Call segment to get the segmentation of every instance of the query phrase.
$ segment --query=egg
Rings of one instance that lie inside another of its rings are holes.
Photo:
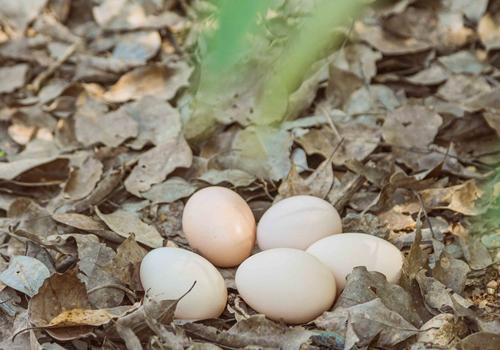
[[[352,272],[353,268],[357,266],[364,266],[370,271],[376,271],[384,274],[389,282],[393,283],[397,283],[401,274],[403,262],[403,256],[397,247],[385,240],[369,234],[359,233],[345,233],[327,237],[320,240],[311,245],[306,251],[316,257],[329,267],[335,278],[338,290],[341,291],[345,286],[347,275]]]
[[[232,267],[237,265],[250,255],[255,243],[255,219],[251,210],[245,201],[236,192],[223,187],[213,186],[197,191],[187,202],[183,211],[182,224],[183,230],[191,247],[196,250],[214,264],[220,267]]]
[[[164,247],[152,250],[143,258],[140,268],[140,278],[144,289],[151,298],[158,300],[176,300],[188,291],[196,280],[193,289],[179,301],[174,316],[179,319],[188,320],[198,320],[216,318],[224,311],[227,300],[227,292],[223,278],[217,269],[207,260],[201,256],[185,249]]]
[[[245,260],[237,269],[235,277],[235,282],[238,292],[247,304],[259,313],[263,313],[269,318],[275,320],[282,320],[287,323],[296,324],[309,322],[331,307],[336,295],[335,281],[330,270],[315,257],[301,250],[289,248],[275,248],[258,253]]]
[[[261,218],[257,227],[257,242],[260,249],[264,250],[274,248],[293,248],[306,250],[313,243],[325,237],[342,232],[342,226],[341,219],[336,209],[328,202],[318,197],[302,195],[285,198],[275,204],[267,210]]]

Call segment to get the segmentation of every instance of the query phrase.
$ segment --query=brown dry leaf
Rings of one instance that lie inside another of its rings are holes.
[[[105,230],[106,226],[103,223],[83,214],[73,213],[56,213],[52,215],[53,219],[58,222],[81,230],[88,231],[96,231]]]
[[[254,315],[246,319],[242,319],[229,329],[221,332],[217,328],[197,323],[187,323],[183,327],[187,332],[206,341],[227,347],[236,348],[256,347],[261,348],[276,348],[290,350],[298,350],[306,343],[313,333],[299,326],[293,327],[289,327],[272,321],[265,318],[264,315]]]
[[[286,179],[284,179],[278,189],[278,194],[275,198],[275,202],[287,197],[298,195],[309,195],[321,198],[326,198],[332,187],[334,179],[334,175],[332,167],[331,157],[323,161],[313,173],[304,179],[298,174],[295,166],[292,166],[290,171]]]
[[[169,140],[145,152],[139,156],[138,163],[134,168],[124,183],[126,190],[139,197],[142,196],[141,192],[148,191],[152,185],[159,183],[165,179],[172,171],[179,167],[189,167],[192,162],[192,152],[184,137],[180,136]]]
[[[137,136],[138,130],[137,122],[130,117],[123,109],[120,109],[107,113],[108,107],[102,102],[94,100],[95,101],[89,101],[81,106],[78,110],[75,116],[75,130],[77,140],[87,147],[97,143],[102,143],[108,146],[115,147],[119,145],[128,139]]]
[[[137,241],[151,248],[157,248],[163,246],[163,239],[155,227],[144,223],[136,214],[121,209],[109,214],[104,214],[100,212],[98,208],[96,208],[97,215],[105,222],[108,227],[121,236],[127,238],[133,233]]]
[[[396,206],[387,211],[383,212],[379,216],[381,220],[386,226],[388,228],[393,231],[409,230],[413,230],[416,226],[416,222],[410,215],[406,215],[397,210]]]
[[[168,100],[175,96],[178,90],[182,87],[187,86],[192,70],[186,63],[180,61],[176,62],[170,62],[167,64],[156,64],[138,68],[122,76],[103,96],[106,101],[111,102],[124,102],[132,99],[137,100],[149,95],[153,95],[164,100]]]
[[[475,98],[488,93],[492,90],[486,79],[481,76],[476,77],[464,75],[452,75],[446,82],[446,83],[439,88],[437,95],[450,102],[454,102],[459,103],[460,106],[466,106],[473,103]]]
[[[15,66],[3,67],[0,68],[0,94],[12,92],[21,87],[24,86],[27,72],[29,67],[27,64],[20,64]],[[4,8],[0,3],[0,11]]]
[[[139,100],[124,105],[122,109],[138,123],[138,135],[126,144],[134,149],[141,149],[148,144],[159,145],[180,135],[182,127],[179,112],[168,103],[155,96],[145,96]]]
[[[17,229],[26,231],[37,236],[39,238],[45,238],[57,232],[56,223],[52,220],[51,216],[47,210],[28,198],[24,198],[20,197],[11,204],[6,216],[18,222]]]
[[[407,105],[389,112],[384,122],[382,130],[383,136],[388,144],[409,148],[415,147],[420,148],[424,148],[434,141],[439,129],[443,122],[441,116],[425,107]]]
[[[335,125],[338,133],[334,132],[330,126],[324,126],[319,129],[312,129],[296,141],[303,147],[307,154],[319,154],[328,159],[333,155],[333,163],[336,165],[344,165],[346,161],[353,159],[362,161],[376,149],[380,141],[380,130],[376,127],[360,123],[350,122],[348,123],[340,123]]]
[[[118,306],[113,308],[93,309],[86,309],[76,308],[63,311],[52,319],[44,328],[51,328],[50,329],[66,327],[85,326],[99,326],[107,324],[112,320],[122,317],[126,314],[138,308],[139,304],[137,303],[133,305]]]
[[[16,1],[4,0],[0,0],[0,17],[17,30],[19,34],[22,34],[26,29],[29,23],[37,17],[45,6],[48,0],[22,0]]]
[[[217,185],[223,183],[228,183],[236,187],[243,187],[248,186],[256,180],[255,176],[252,175],[244,171],[237,169],[223,169],[225,170],[210,169],[197,178],[202,180],[212,185]]]
[[[51,320],[64,311],[77,308],[82,309],[90,309],[90,304],[85,286],[77,277],[78,269],[71,269],[62,274],[54,274],[44,282],[38,293],[29,302],[29,318],[31,323],[37,327],[45,327],[49,325]],[[91,331],[91,327],[83,326],[85,327],[76,327],[70,330],[63,328],[59,329],[47,330],[48,333],[55,338],[65,340],[78,338],[86,335]]]
[[[361,39],[384,54],[387,55],[394,55],[409,54],[424,51],[432,47],[430,44],[413,38],[403,38],[392,35],[384,31],[380,26],[374,25],[367,25],[358,21],[355,24],[354,29]]]
[[[137,244],[134,235],[130,235],[117,249],[117,253],[111,262],[104,268],[124,284],[131,287],[134,290],[141,290],[142,288],[139,279],[139,269],[140,263],[147,252],[144,248]]]
[[[92,10],[95,20],[102,28],[112,30],[129,30],[145,28],[162,28],[167,27],[174,31],[178,31],[185,26],[186,20],[173,12],[165,11],[157,16],[148,14],[142,5],[133,0],[106,0],[99,3],[99,6],[95,6]]]
[[[91,234],[64,234],[50,237],[57,240],[68,240],[70,237],[76,241],[78,256],[78,263],[79,269],[82,273],[79,277],[85,284],[88,291],[94,290],[88,297],[91,304],[95,307],[102,308],[119,306],[123,300],[124,292],[118,288],[108,287],[107,286],[119,283],[118,279],[103,267],[110,263],[115,256],[114,250],[103,243],[99,242],[99,238]]]
[[[64,198],[70,200],[78,200],[84,198],[92,192],[100,179],[103,172],[103,164],[93,156],[87,156],[78,164],[74,164],[70,173],[70,176],[64,188]]]
[[[444,188],[435,188],[419,191],[425,204],[426,208],[435,209],[447,209],[467,215],[478,215],[485,210],[476,206],[475,202],[483,195],[483,191],[477,186],[475,180],[470,180],[461,184]]]
[[[28,159],[21,159],[16,161],[10,162],[0,162],[0,180],[13,180],[18,176],[36,167],[53,162],[58,157],[54,156],[47,157]]]
[[[154,184],[148,191],[140,193],[142,197],[150,200],[153,204],[164,203],[171,203],[183,198],[189,197],[197,188],[196,186],[188,182],[180,177],[173,177],[163,182],[158,184]]]
[[[117,43],[113,50],[112,55],[113,58],[126,62],[130,65],[136,66],[145,64],[149,59],[156,55],[161,45],[161,38],[157,31],[138,31],[123,34],[116,36]]]
[[[216,158],[226,168],[234,168],[243,170],[257,177],[267,179],[278,180],[284,178],[287,174],[291,166],[290,157],[290,149],[292,145],[292,139],[290,134],[284,130],[267,126],[252,126],[241,130],[237,133],[232,142],[231,151],[230,155],[221,155]]]
[[[494,50],[500,48],[500,15],[497,13],[492,15],[488,12],[479,22],[477,30],[481,41],[488,51]]]
[[[405,78],[405,80],[413,84],[426,85],[436,85],[444,82],[449,78],[449,74],[444,67],[437,63],[433,63],[427,68],[416,73],[415,74]]]
[[[489,126],[493,128],[496,132],[499,137],[500,137],[500,109],[490,109],[486,111],[485,111],[483,115]]]

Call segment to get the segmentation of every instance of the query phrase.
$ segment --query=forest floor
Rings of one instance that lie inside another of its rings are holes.
[[[342,44],[317,63],[287,100],[286,122],[255,126],[251,118],[260,80],[271,74],[257,67],[266,57],[265,45],[278,45],[284,28],[309,10],[314,1],[275,1],[270,15],[262,19],[270,31],[253,46],[248,61],[256,65],[233,76],[220,76],[223,87],[213,101],[197,94],[200,78],[198,55],[203,47],[203,33],[213,20],[214,8],[208,1],[164,0],[0,0],[0,349],[228,349],[244,348],[319,349],[383,348],[416,349],[497,349],[500,342],[500,189],[497,170],[500,163],[500,0],[404,0],[366,10],[344,33]],[[292,195],[307,194],[327,199],[342,215],[344,232],[365,232],[389,240],[407,256],[399,288],[362,269],[354,270],[334,307],[309,324],[290,326],[269,320],[246,306],[233,284],[235,269],[220,269],[229,291],[228,306],[219,319],[184,323],[173,320],[172,301],[148,308],[138,276],[139,262],[149,250],[162,246],[189,247],[180,223],[185,201],[193,192],[210,184],[233,188],[249,203],[257,220],[273,202]],[[210,118],[191,120],[194,106],[202,106]]]

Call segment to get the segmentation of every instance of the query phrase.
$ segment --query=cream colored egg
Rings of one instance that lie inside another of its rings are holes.
[[[164,247],[152,250],[143,258],[140,269],[140,278],[144,289],[150,297],[159,300],[176,300],[189,290],[196,280],[194,288],[178,303],[175,313],[175,318],[186,320],[198,320],[216,318],[224,311],[227,300],[227,292],[223,278],[217,269],[207,260],[199,255],[184,249]]]
[[[335,281],[329,269],[316,258],[302,250],[287,248],[277,248],[264,251],[254,255],[243,262],[236,271],[235,282],[239,293],[246,303],[256,311],[264,314],[269,318],[275,320],[281,320],[291,324],[297,324],[309,322],[331,307],[336,295]]]
[[[261,218],[257,227],[257,240],[259,248],[263,250],[274,248],[280,248],[284,247],[301,249],[305,250],[313,243],[325,237],[342,232],[342,226],[341,219],[337,211],[331,204],[324,200],[317,197],[304,195],[300,195],[287,198],[280,201],[267,210]]]
[[[203,189],[195,193],[187,202],[183,212],[182,225],[190,246],[199,252],[214,264],[220,267],[231,267],[237,265],[250,255],[255,243],[255,219],[251,210],[246,202],[235,192],[224,187],[212,186]]]
[[[389,282],[394,283],[398,282],[401,272],[403,261],[403,256],[399,249],[389,242],[376,236],[362,233],[345,233],[327,237],[312,244],[306,251],[315,256],[328,266],[335,276],[337,287],[339,292],[344,288],[347,275],[351,273],[354,267],[359,266],[364,266],[370,271],[376,271],[384,274]]]

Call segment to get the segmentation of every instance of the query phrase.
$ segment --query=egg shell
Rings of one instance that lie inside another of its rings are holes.
[[[301,250],[289,248],[277,248],[264,251],[254,255],[243,262],[236,271],[235,282],[239,293],[246,303],[256,311],[264,314],[269,318],[275,320],[281,320],[291,324],[297,324],[309,322],[331,307],[336,295],[335,281],[330,270],[316,258]]]
[[[342,232],[342,226],[341,219],[336,209],[329,202],[317,197],[304,195],[300,195],[286,198],[278,202],[266,211],[260,220],[257,229],[257,240],[259,248],[263,250],[275,248],[293,248],[306,250],[313,243],[323,238],[333,234],[337,234]]]
[[[351,273],[354,267],[359,266],[364,266],[370,271],[376,271],[384,274],[389,282],[393,283],[397,283],[401,274],[403,260],[403,256],[397,247],[385,240],[369,234],[359,233],[343,233],[336,235],[327,237],[312,244],[306,251],[315,256],[330,268],[335,277],[337,287],[339,292],[345,287],[346,279],[347,275]]]
[[[188,320],[198,320],[216,318],[224,311],[227,300],[227,291],[223,278],[217,269],[207,260],[199,255],[184,249],[178,248],[163,247],[152,250],[143,258],[140,269],[140,278],[144,289],[151,298],[158,300],[176,300],[189,290],[196,280],[194,288],[178,303],[174,316],[179,319]]]
[[[224,187],[212,186],[198,191],[189,199],[185,206],[182,219],[182,226],[190,246],[217,266],[222,267],[232,267],[237,265],[250,255],[255,243],[255,220],[252,212],[247,203],[235,192]]]

